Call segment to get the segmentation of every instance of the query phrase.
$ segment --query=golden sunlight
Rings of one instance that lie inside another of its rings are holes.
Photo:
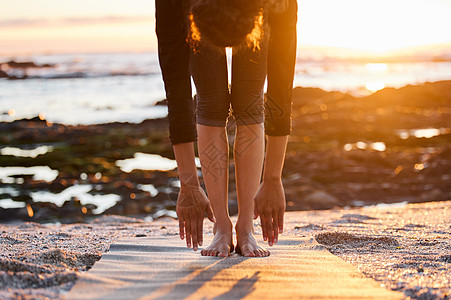
[[[305,47],[319,47],[324,52],[330,50],[322,55],[352,57],[358,55],[369,56],[388,55],[414,47],[428,45],[451,44],[451,37],[443,29],[451,27],[451,3],[441,0],[420,0],[416,1],[400,0],[381,0],[376,3],[358,0],[345,0],[341,1],[327,0],[318,1],[312,0],[298,1],[298,40],[300,52],[305,54]],[[0,52],[16,53],[98,51],[112,52],[117,51],[143,51],[156,50],[154,10],[155,1],[131,0],[126,3],[119,0],[110,0],[107,5],[99,4],[94,5],[86,0],[61,5],[58,0],[22,0],[19,5],[12,1],[8,6],[8,10],[0,11]],[[382,68],[382,66],[367,66],[371,68]]]
[[[375,82],[370,82],[366,83],[365,88],[370,91],[373,92],[375,92],[384,88],[385,87],[385,83],[378,81],[373,81]]]
[[[383,63],[367,63],[366,65],[366,69],[371,72],[376,73],[384,72],[388,70],[388,68],[387,64]]]
[[[263,12],[260,12],[259,16],[256,18],[253,30],[252,31],[247,37],[248,46],[253,48],[254,51],[259,51],[260,49],[260,40],[262,39],[263,33],[262,27],[263,25]]]
[[[451,36],[444,33],[445,28],[450,28],[451,22],[449,15],[451,11],[451,2],[436,0],[420,0],[416,1],[400,0],[382,0],[375,2],[356,0],[330,1],[312,1],[306,0],[299,3],[300,8],[298,12],[299,19],[298,24],[299,39],[302,44],[333,47],[352,50],[353,54],[358,53],[376,55],[388,55],[408,47],[414,47],[422,45],[442,44],[451,43]]]
[[[27,204],[26,207],[28,215],[30,218],[34,216],[34,212],[30,204]]]
[[[201,38],[201,36],[199,30],[194,21],[193,15],[190,12],[189,17],[190,26],[189,33],[189,38],[192,45],[194,49],[199,42],[200,42]]]

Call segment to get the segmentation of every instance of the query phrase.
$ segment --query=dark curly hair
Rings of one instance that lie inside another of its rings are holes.
[[[234,47],[246,44],[259,48],[259,40],[264,38],[265,32],[264,11],[269,8],[281,11],[286,0],[193,0],[190,11],[190,30],[189,39],[192,45],[201,40],[218,47]]]

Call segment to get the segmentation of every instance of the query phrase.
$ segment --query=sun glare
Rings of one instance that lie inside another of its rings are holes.
[[[451,43],[450,35],[446,36],[443,30],[451,25],[451,20],[448,16],[451,12],[451,5],[448,0],[420,0],[416,1],[406,0],[382,0],[375,2],[356,0],[328,1],[312,1],[307,0],[300,2],[298,29],[300,42],[320,46],[329,46],[347,49],[351,51],[349,56],[364,55],[384,56],[393,54],[406,48],[424,45]]]
[[[365,88],[368,90],[372,92],[375,92],[384,88],[385,87],[385,83],[377,81],[373,81],[375,82],[370,82],[366,83]]]
[[[388,70],[388,68],[387,64],[383,63],[370,63],[366,64],[366,69],[371,72],[376,73],[384,72]]]
[[[446,44],[451,42],[450,35],[443,29],[451,27],[451,4],[443,2],[448,0],[382,0],[372,3],[360,0],[345,0],[341,1],[327,0],[320,1],[312,0],[299,1],[298,18],[298,36],[299,48],[312,47],[320,47],[324,51],[332,49],[328,56],[380,56],[391,55],[406,48],[427,45]],[[23,52],[62,51],[78,52],[95,49],[107,51],[156,49],[154,0],[131,0],[127,4],[119,0],[110,0],[108,6],[91,4],[90,0],[82,0],[61,5],[59,0],[25,0],[9,3],[8,10],[0,11],[0,50],[15,53]],[[369,66],[371,72],[384,72],[383,66]],[[341,54],[339,49],[344,50]]]

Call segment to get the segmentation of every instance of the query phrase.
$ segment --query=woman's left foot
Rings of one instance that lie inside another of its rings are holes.
[[[266,249],[258,245],[253,233],[253,225],[251,222],[251,226],[240,226],[237,224],[235,228],[236,230],[237,243],[235,251],[239,254],[245,257],[266,257],[270,255],[270,252]]]

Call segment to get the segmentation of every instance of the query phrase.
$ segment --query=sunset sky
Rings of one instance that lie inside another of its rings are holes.
[[[155,50],[156,45],[154,11],[154,0],[111,0],[107,1],[93,0],[64,1],[58,0],[21,0],[4,2],[0,11],[0,54],[60,53],[135,51],[144,51]],[[451,44],[451,35],[448,31],[451,27],[451,0],[445,0],[317,0],[299,0],[298,24],[299,48],[329,47],[339,55],[351,55],[358,53],[373,55],[384,55],[405,47],[441,44]]]

